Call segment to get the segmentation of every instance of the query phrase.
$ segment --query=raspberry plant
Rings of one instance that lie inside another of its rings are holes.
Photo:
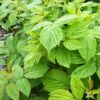
[[[97,99],[95,100],[100,100],[100,41],[100,3],[90,1],[80,0],[0,0],[0,100],[12,100],[10,99],[17,100],[92,100]]]

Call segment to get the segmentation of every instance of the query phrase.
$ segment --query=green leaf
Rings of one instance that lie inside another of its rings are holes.
[[[54,90],[54,91],[50,93],[50,96],[48,100],[75,100],[72,94],[68,91],[64,89],[57,89],[59,90]]]
[[[71,59],[70,53],[67,49],[63,48],[58,48],[56,51],[56,59],[59,64],[65,67],[69,68],[70,67]]]
[[[85,78],[93,75],[96,71],[96,66],[94,62],[91,61],[86,64],[81,66],[80,66],[77,68],[76,69],[74,72],[75,74],[81,78]]]
[[[64,45],[67,49],[72,50],[76,50],[80,48],[82,48],[81,43],[79,40],[72,39],[74,40],[70,39],[72,40],[66,40],[64,43]]]
[[[14,45],[14,38],[11,34],[10,37],[9,35],[5,41],[5,45],[6,43],[7,49],[8,47],[10,51],[14,51],[15,50]]]
[[[8,82],[8,81],[5,74],[4,75],[3,71],[4,70],[0,71],[0,86],[6,85]]]
[[[24,73],[22,68],[18,65],[14,65],[12,69],[12,76],[14,79],[15,80],[20,78],[23,77]]]
[[[43,28],[40,34],[40,40],[43,45],[47,50],[49,53],[51,50],[52,49],[58,45],[59,45],[61,41],[63,38],[63,33],[61,28],[59,27],[58,27],[51,25],[52,26],[47,26]]]
[[[100,93],[98,94],[97,95],[97,99],[95,100],[100,100]]]
[[[95,26],[94,29],[93,29],[89,32],[93,32],[92,33],[94,37],[100,39],[100,26]]]
[[[56,59],[58,63],[63,66],[67,68],[71,67],[70,66],[71,60],[70,52],[64,47],[58,47],[60,48],[56,48],[52,50],[51,51],[48,56],[48,58],[51,62],[55,63],[55,61]]]
[[[5,46],[4,41],[0,41],[0,48]]]
[[[16,48],[18,53],[22,55],[24,55],[25,54],[24,50],[25,44],[26,46],[26,41],[22,39],[18,41]]]
[[[66,35],[68,38],[75,39],[85,36],[88,32],[88,22],[84,21],[77,21],[75,22],[71,25],[66,28]]]
[[[12,99],[8,96],[7,95],[5,91],[3,97],[1,100],[10,100]]]
[[[60,13],[60,9],[57,9],[56,7],[53,9],[50,8],[50,11],[48,15],[48,19],[51,21],[55,21],[59,16]],[[54,1],[53,2],[51,1],[49,2],[53,3]],[[52,4],[51,3],[51,5],[52,5]]]
[[[26,68],[25,71],[25,77],[27,78],[31,78],[35,79],[38,78],[43,77],[46,72],[47,72],[48,68],[48,67],[45,62],[40,63],[42,62],[39,63],[30,68]]]
[[[30,30],[32,30],[33,25],[31,21],[30,20],[28,21],[23,24],[23,30],[26,34],[30,32]]]
[[[6,92],[8,96],[14,100],[19,100],[19,90],[16,84],[11,83],[7,85],[6,88]]]
[[[76,8],[74,3],[72,2],[68,2],[67,7],[66,5],[68,13],[71,14],[76,14]]]
[[[8,48],[4,47],[0,48],[0,55],[5,55],[9,54],[9,52]]]
[[[4,55],[9,53],[9,50],[8,49],[5,45],[5,41],[0,41],[0,55]],[[1,34],[1,33],[0,32],[0,34]]]
[[[17,82],[16,83],[20,91],[28,97],[30,93],[31,87],[31,86],[28,80],[24,78],[17,80]]]
[[[52,50],[51,51],[48,55],[48,58],[51,62],[56,63],[55,61],[56,57],[56,52],[57,48],[55,48]]]
[[[48,21],[44,21],[42,22],[41,22],[33,27],[32,30],[34,31],[46,26],[51,24],[53,23]]]
[[[83,64],[84,63],[84,59],[82,59],[82,58],[78,52],[76,51],[71,51],[71,64]]]
[[[10,23],[10,26],[14,25],[15,23],[16,25],[17,19],[17,11],[15,12],[10,13],[8,19]]]
[[[28,53],[24,59],[24,63],[25,67],[31,67],[38,63],[41,57],[41,53],[39,52],[32,52]]]
[[[60,26],[66,24],[70,24],[78,17],[75,15],[65,15],[57,19],[54,23],[56,26]]]
[[[82,38],[81,41],[82,48],[80,49],[79,50],[80,55],[87,61],[88,61],[93,57],[95,56],[96,50],[96,39],[90,34],[88,34],[88,35]]]
[[[49,91],[50,92],[54,90],[61,89],[68,89],[69,84],[69,80],[70,81],[68,76],[67,75],[67,74],[60,70],[56,69],[53,69],[51,70],[44,76],[42,80],[45,90]]]
[[[96,72],[98,77],[99,77],[100,80],[100,66],[98,66],[97,72]]]
[[[82,100],[83,95],[85,91],[85,90],[84,86],[82,82],[77,76],[73,74],[71,77],[71,81],[70,86],[71,84],[71,90],[73,94],[77,100]]]
[[[5,86],[3,84],[1,85],[0,83],[0,100],[2,100],[4,93]]]

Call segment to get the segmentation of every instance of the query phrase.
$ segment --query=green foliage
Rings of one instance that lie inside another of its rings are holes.
[[[96,41],[94,37],[89,34],[89,35],[86,36],[81,39],[81,42],[82,48],[79,49],[80,55],[87,61],[88,61],[93,57],[95,56],[96,50]]]
[[[44,76],[45,72],[46,73],[48,69],[48,66],[44,63],[46,62],[41,62],[43,63],[40,63],[31,67],[32,68],[27,68],[26,66],[25,71],[25,75],[23,75],[27,78],[33,78],[34,79],[39,78],[43,76]]]
[[[99,100],[100,96],[100,37],[100,3],[92,2],[86,2],[89,0],[0,0],[0,100],[11,100],[9,99],[18,100],[23,100],[21,99],[28,100],[82,100],[91,99],[92,100],[96,98]]]
[[[59,27],[57,27],[52,25],[50,26],[45,26],[42,30],[40,34],[40,40],[43,45],[48,51],[49,53],[50,51],[50,50],[60,44],[60,42],[63,38],[63,33],[61,28]]]
[[[81,66],[75,69],[74,73],[81,78],[85,78],[93,75],[96,71],[96,66],[94,62],[88,62],[88,63]]]
[[[75,100],[74,97],[69,91],[61,89],[57,89],[59,90],[56,90],[52,92],[51,92],[50,96],[51,95],[49,99],[50,100],[62,100],[60,99],[65,100]]]
[[[42,80],[44,87],[47,91],[51,91],[59,89],[68,89],[70,79],[69,81],[69,79],[68,75],[62,71],[61,70],[53,69],[51,70],[50,70]]]
[[[81,100],[83,96],[85,90],[84,86],[82,82],[76,75],[72,75],[71,81],[70,84],[72,93],[71,93],[67,90],[61,89],[53,90],[55,91],[51,92],[49,100],[62,100],[60,99],[65,100]]]
[[[60,47],[56,48],[50,52],[49,57],[49,59],[55,63],[55,61],[56,59],[58,63],[63,66],[69,68],[70,66],[71,60],[71,56],[69,51],[65,48],[64,47],[60,48],[58,48]],[[59,54],[59,55],[58,56],[58,54]]]
[[[31,88],[31,86],[28,80],[24,78],[21,79],[16,82],[18,83],[16,83],[20,91],[27,96],[29,96]]]
[[[19,98],[19,90],[16,84],[11,83],[6,86],[6,91],[7,95],[13,99],[14,100],[18,100]]]
[[[76,50],[80,48],[82,48],[81,42],[79,40],[73,39],[69,39],[71,40],[66,40],[64,43],[64,45],[67,49],[72,50]]]
[[[72,75],[71,80],[71,84],[70,82],[71,86],[71,90],[73,94],[77,100],[81,100],[83,96],[84,92],[85,91],[84,86],[82,82],[80,80],[76,75]]]

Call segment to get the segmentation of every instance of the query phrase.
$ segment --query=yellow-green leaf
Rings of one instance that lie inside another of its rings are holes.
[[[63,38],[63,33],[61,28],[59,27],[57,27],[52,25],[50,26],[45,26],[42,30],[40,34],[40,41],[47,50],[49,53],[51,50],[52,49],[58,45],[59,45],[61,41]]]

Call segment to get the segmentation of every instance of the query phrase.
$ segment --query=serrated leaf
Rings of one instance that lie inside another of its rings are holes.
[[[78,40],[72,39],[74,40],[70,39],[72,40],[66,40],[64,43],[64,45],[67,49],[72,50],[76,50],[82,47],[81,44],[82,43]]]
[[[54,69],[50,70],[43,78],[42,81],[45,89],[50,92],[54,90],[61,89],[68,89],[69,84],[69,80],[70,81],[68,76],[67,75],[67,74],[60,70],[56,69]]]
[[[71,54],[71,64],[83,64],[84,63],[84,59],[82,59],[82,58],[78,52],[76,51],[72,51]]]
[[[31,86],[28,80],[24,78],[17,80],[17,82],[16,83],[20,91],[28,97],[30,93],[31,87]]]
[[[63,48],[58,48],[56,51],[56,59],[59,64],[65,67],[69,68],[70,67],[71,59],[70,53],[67,49]]]
[[[68,26],[68,28],[66,30],[66,36],[69,38],[73,39],[77,39],[84,36],[88,33],[88,22],[84,21],[85,22],[81,21],[77,21],[72,24],[73,25]]]
[[[60,43],[63,38],[63,33],[61,28],[59,27],[51,26],[47,26],[43,28],[40,34],[40,41],[47,50],[49,53],[51,50],[52,49],[55,47],[60,44]]]
[[[24,59],[24,63],[25,67],[28,67],[26,68],[31,67],[38,63],[41,57],[41,53],[39,52],[31,52],[29,53],[28,53]]]
[[[68,91],[64,89],[57,89],[59,90],[54,90],[54,91],[50,93],[50,96],[48,100],[75,100],[72,94]]]
[[[96,71],[96,66],[94,62],[91,61],[86,64],[81,66],[80,66],[77,68],[76,69],[74,72],[75,74],[81,78],[85,78],[93,75]]]
[[[33,27],[32,30],[34,31],[46,26],[51,24],[52,26],[52,22],[46,21],[42,21],[44,22],[41,22]]]
[[[54,23],[56,26],[60,26],[66,24],[70,24],[78,17],[75,15],[65,15],[57,19]]]
[[[19,100],[19,90],[16,84],[11,83],[7,85],[6,88],[6,92],[8,96],[14,100]]]
[[[83,95],[85,91],[85,90],[84,86],[82,82],[77,76],[73,74],[71,77],[71,81],[70,86],[71,84],[71,90],[73,94],[77,100],[82,100]]]
[[[26,68],[25,71],[25,75],[23,75],[27,78],[31,78],[35,79],[38,78],[43,77],[46,72],[47,72],[48,68],[47,64],[44,62],[41,63],[41,62],[37,64],[30,68]]]
[[[55,63],[56,55],[56,48],[52,50],[51,51],[48,55],[48,59],[52,62]]]
[[[49,54],[48,59],[54,63],[55,63],[55,61],[56,59],[58,63],[64,67],[69,68],[70,66],[71,60],[70,51],[69,51],[64,47],[60,47],[62,48],[56,48],[52,50],[51,51]],[[58,54],[59,54],[59,55],[58,56]]]
[[[90,34],[88,34],[88,35],[82,38],[81,41],[82,48],[80,49],[79,50],[80,55],[86,60],[84,61],[89,61],[91,58],[95,56],[96,50],[96,39]]]

